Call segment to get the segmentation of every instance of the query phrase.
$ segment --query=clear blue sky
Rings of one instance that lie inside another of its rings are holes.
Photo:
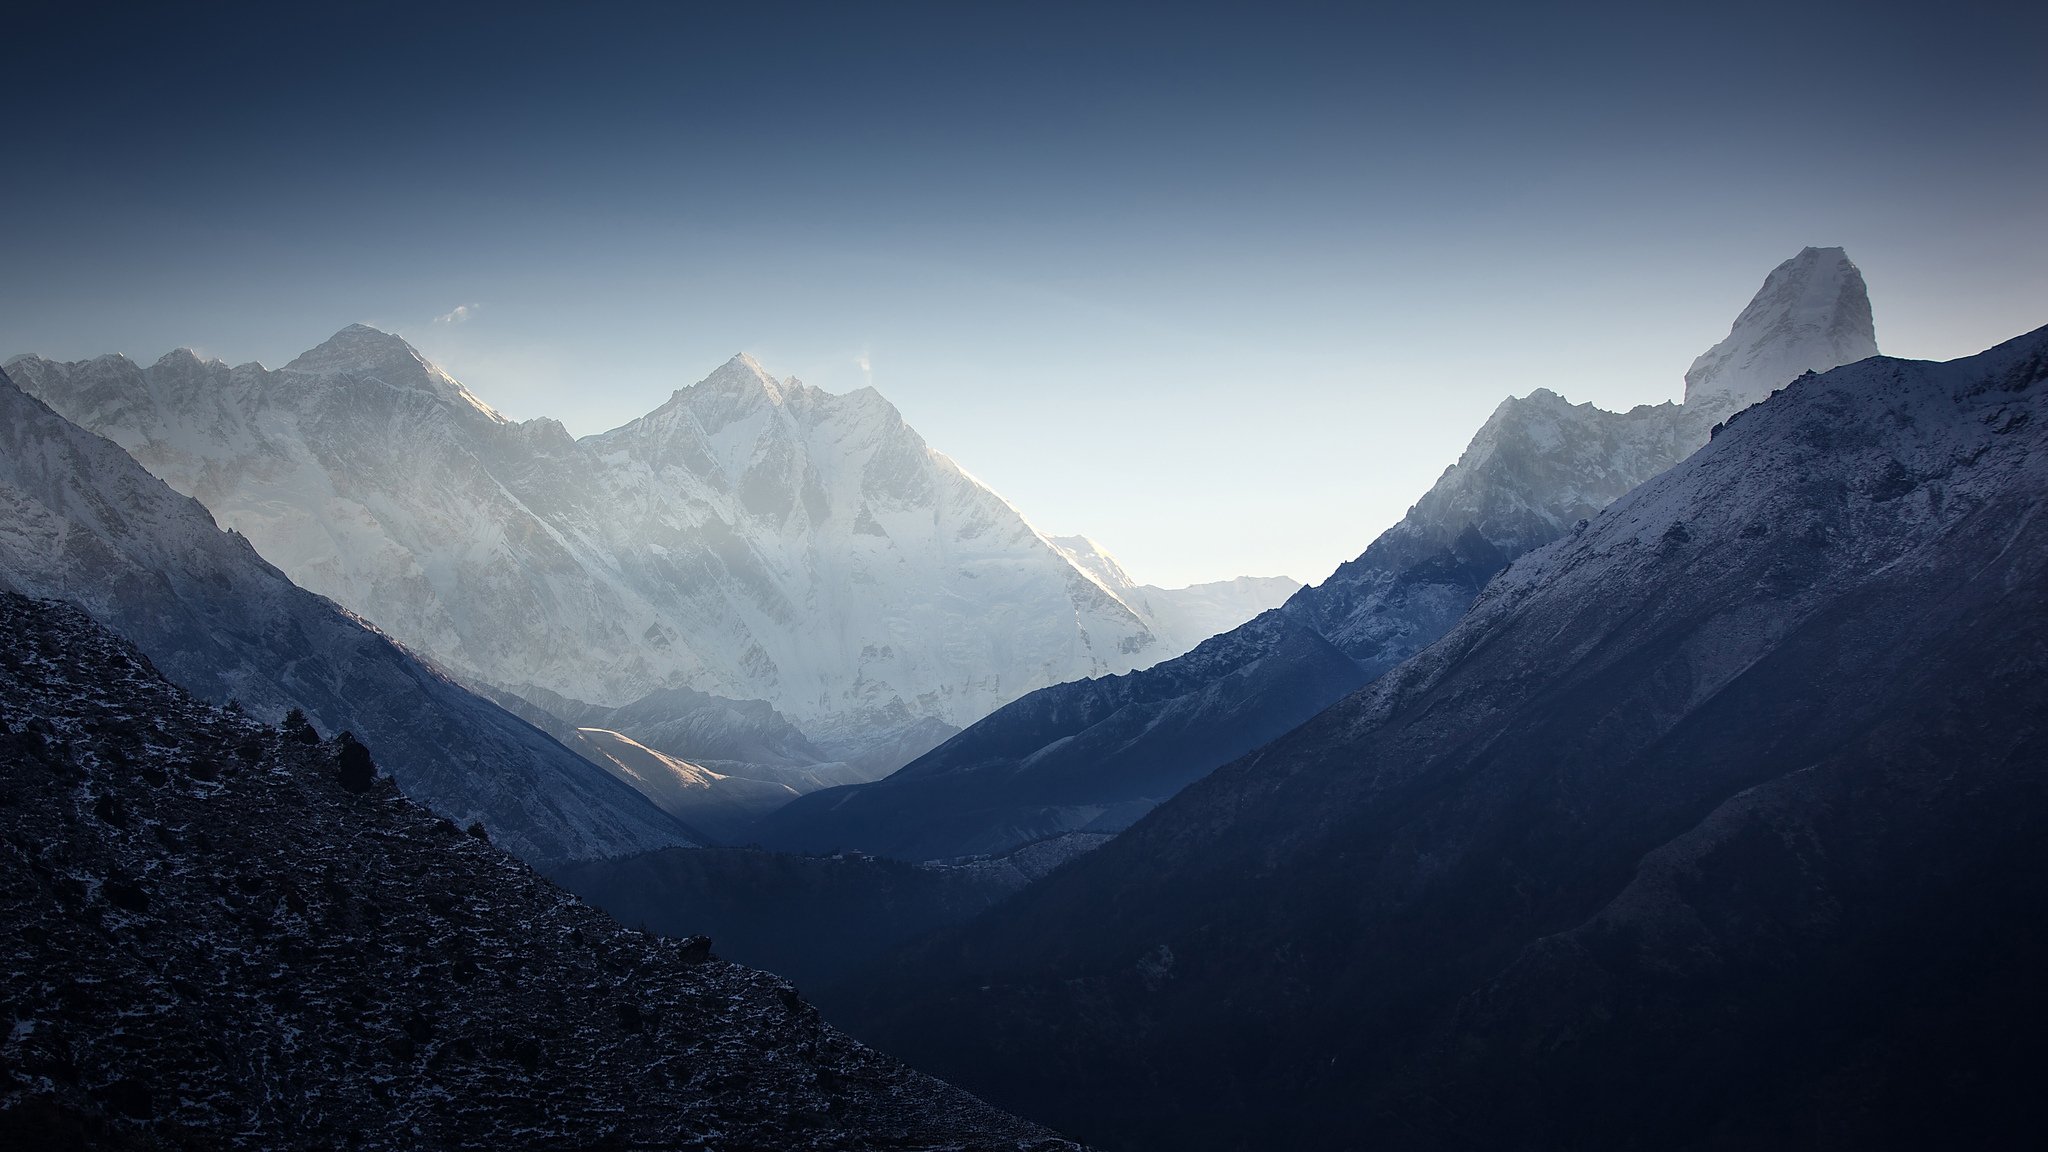
[[[2048,323],[2048,21],[2019,4],[1405,5],[504,6],[330,3],[314,14],[219,7],[151,12],[32,3],[10,30],[0,245],[0,354],[157,356],[175,346],[275,365],[356,320],[398,331],[511,417],[555,415],[581,434],[623,423],[743,349],[774,370],[838,392],[872,381],[923,434],[1052,532],[1094,535],[1141,579],[1168,585],[1251,572],[1318,580],[1402,514],[1502,397],[1544,387],[1610,407],[1677,397],[1689,359],[1719,338],[1768,269],[1806,244],[1846,246],[1870,279],[1881,345],[1894,354],[1948,358]]]

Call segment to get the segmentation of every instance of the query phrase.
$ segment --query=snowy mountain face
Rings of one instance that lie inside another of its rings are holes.
[[[0,376],[0,586],[25,594],[73,601],[140,647],[163,673],[191,692],[219,703],[237,699],[252,715],[273,721],[297,706],[324,732],[354,731],[415,799],[463,823],[480,818],[503,845],[536,864],[634,852],[689,842],[682,829],[636,793],[505,711],[473,695],[326,600],[297,588],[238,535],[220,530],[198,503],[172,491],[115,445],[68,422]],[[95,404],[121,404],[119,394],[97,394]],[[173,374],[162,381],[168,389],[190,381]]]
[[[1772,271],[1762,289],[1736,320],[1728,337],[1700,356],[1686,374],[1685,406],[1694,411],[1712,411],[1716,421],[1764,398],[1806,371],[1823,371],[1878,354],[1870,304],[1862,274],[1841,248],[1807,248]]]
[[[0,593],[0,946],[8,1027],[0,1036],[0,1127],[10,1148],[414,1149],[657,1148],[1049,1151],[1076,1147],[860,1045],[825,1024],[787,981],[714,958],[708,939],[660,939],[592,910],[487,842],[427,813],[373,774],[350,779],[351,744],[269,726],[198,700],[165,682],[140,652],[70,606]]]
[[[552,420],[509,423],[395,337],[355,325],[279,370],[203,362],[180,350],[144,370],[118,356],[67,364],[19,357],[9,371],[60,412],[113,439],[178,490],[192,494],[304,587],[335,599],[470,681],[614,707],[675,687],[772,704],[838,761],[899,745],[906,759],[1000,704],[1048,683],[1136,668],[1172,651],[1145,619],[1036,532],[1006,502],[923,442],[872,388],[838,397],[767,373],[743,355],[632,424],[578,441]],[[1184,637],[1196,610],[1160,613]]]
[[[1502,402],[1460,457],[1398,523],[1320,585],[1299,590],[1284,605],[1177,658],[1130,675],[1059,685],[1006,706],[886,780],[811,794],[768,817],[757,833],[762,844],[796,850],[860,849],[915,860],[1004,851],[1034,839],[1071,831],[1116,832],[1195,779],[1281,735],[1436,640],[1456,624],[1491,578],[1515,558],[1550,542],[1706,443],[1736,394],[1784,386],[1808,366],[1835,366],[1813,333],[1869,332],[1869,311],[1860,274],[1837,249],[1808,249],[1775,270],[1738,320],[1732,341],[1743,350],[1696,404],[1641,406],[1621,414],[1570,402],[1546,389]],[[1065,538],[1057,542],[1107,588],[1130,583],[1086,540]],[[1841,356],[1861,358],[1862,344],[1848,340]]]
[[[1162,643],[1153,663],[1191,650],[1203,640],[1229,630],[1282,603],[1303,586],[1289,577],[1243,577],[1176,588],[1137,584],[1102,546],[1085,536],[1049,537],[1055,548],[1077,568],[1092,577],[1147,623]]]
[[[955,1081],[1106,1146],[1457,1149],[1499,1147],[1695,1147],[2022,1147],[2033,1137],[2048,1004],[2038,990],[2048,942],[2035,911],[2048,896],[2048,795],[2043,786],[2048,686],[2048,328],[1946,365],[1873,358],[1797,381],[1730,420],[1709,445],[1499,573],[1451,633],[1282,738],[1194,783],[1133,828],[957,931],[880,962],[834,1017]]]

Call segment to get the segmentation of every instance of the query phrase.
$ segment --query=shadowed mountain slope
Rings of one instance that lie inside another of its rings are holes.
[[[971,924],[892,961],[839,999],[834,1015],[928,1068],[1109,1148],[1691,1148],[2001,1146],[2034,1126],[2037,1075],[2048,1062],[2048,1003],[2037,975],[2048,954],[2038,908],[2048,885],[2048,328],[1968,359],[1941,365],[1876,358],[1800,381],[1730,421],[1707,447],[1498,576],[1455,629],[1417,656],[1283,738],[1197,782],[1118,838]]]
[[[706,941],[671,941],[620,928],[496,849],[436,819],[369,772],[360,744],[314,743],[198,701],[161,679],[138,651],[72,607],[0,593],[0,959],[10,1031],[0,1042],[0,1142],[11,1148],[621,1148],[1047,1150],[1073,1146],[851,1041],[825,1024],[785,981],[710,958]]]

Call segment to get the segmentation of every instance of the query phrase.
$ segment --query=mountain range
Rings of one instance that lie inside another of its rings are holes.
[[[854,849],[915,860],[1004,852],[1035,839],[1072,831],[1115,832],[1209,771],[1277,738],[1436,640],[1456,624],[1492,577],[1517,557],[1548,543],[1707,442],[1715,425],[1807,370],[1822,370],[1878,354],[1867,291],[1861,272],[1840,248],[1807,248],[1775,268],[1724,338],[1687,372],[1686,402],[1609,412],[1541,390],[1502,402],[1457,461],[1401,520],[1321,584],[1298,591],[1281,606],[1148,670],[1056,685],[1009,704],[884,780],[817,791],[768,815],[753,836],[768,847],[814,852]]]
[[[1505,568],[1446,636],[1302,726],[1192,784],[1134,826],[968,925],[888,959],[830,1003],[854,1031],[1002,1103],[1114,1148],[2019,1147],[2033,1130],[2048,1008],[2038,978],[2048,945],[2035,909],[2047,891],[2048,747],[2048,328],[1975,356],[1944,364],[1873,358],[1797,381],[1727,420],[1703,449]]]
[[[1049,684],[1151,664],[1284,598],[1292,581],[1237,582],[1174,593],[1140,588],[1041,534],[1004,500],[928,445],[873,388],[838,396],[770,374],[744,354],[628,425],[577,440],[555,420],[508,421],[397,337],[355,324],[277,370],[204,361],[182,349],[145,368],[116,355],[68,364],[21,356],[7,363],[16,382],[77,424],[112,439],[175,489],[194,497],[302,587],[336,600],[466,683],[575,710],[623,708],[657,693],[691,689],[711,708],[766,701],[833,762],[880,776],[1008,700]],[[682,759],[707,758],[703,748],[654,745]]]
[[[253,717],[274,723],[296,707],[327,735],[347,729],[369,744],[411,796],[463,824],[480,819],[502,845],[537,866],[693,843],[703,838],[529,724],[475,696],[362,620],[293,584],[237,533],[221,530],[198,502],[174,492],[114,444],[69,423],[0,374],[0,589],[76,603],[141,649],[164,675],[203,700],[236,704]]]
[[[1048,537],[925,444],[871,391],[836,398],[737,360],[627,428],[577,441],[552,422],[509,423],[395,337],[356,326],[278,371],[197,360],[9,363],[99,436],[0,376],[0,947],[11,1028],[0,1040],[0,1142],[30,1146],[668,1146],[1053,1149],[1071,1145],[839,1034],[785,981],[711,957],[755,960],[802,979],[838,1025],[1000,1105],[1114,1149],[2002,1147],[2030,1138],[2048,1029],[2038,905],[2048,894],[2048,527],[2048,328],[1946,365],[1879,356],[1863,277],[1840,249],[1808,248],[1775,269],[1728,333],[1685,373],[1685,401],[1610,413],[1542,390],[1503,403],[1406,517],[1317,587],[1251,579],[1176,591],[1140,585],[1087,537]],[[410,637],[294,583],[272,554],[385,610]]]

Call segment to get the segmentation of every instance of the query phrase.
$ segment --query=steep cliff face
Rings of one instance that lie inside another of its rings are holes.
[[[1686,457],[1752,392],[1765,395],[1811,366],[1830,367],[1867,353],[1844,333],[1869,332],[1869,308],[1860,274],[1837,249],[1807,250],[1773,272],[1725,342],[1700,362],[1722,364],[1702,377],[1713,385],[1686,405],[1640,406],[1622,414],[1568,401],[1546,389],[1502,402],[1460,457],[1398,523],[1320,585],[1299,590],[1284,605],[1175,659],[1127,676],[1061,684],[1010,704],[886,780],[814,793],[768,817],[758,834],[765,844],[807,851],[856,848],[916,859],[1005,851],[1031,839],[1076,830],[1115,832],[1205,773],[1281,735],[1443,635],[1461,618],[1485,584],[1514,558],[1556,539],[1615,499]],[[1099,561],[1092,565],[1111,584],[1121,573]]]
[[[375,775],[359,744],[313,741],[201,702],[159,678],[139,652],[71,607],[0,593],[0,956],[10,1029],[0,1040],[0,1133],[9,1147],[288,1148],[727,1147],[821,1149],[1054,1149],[1074,1147],[855,1043],[824,1024],[787,982],[711,958],[706,940],[667,940],[619,927],[491,846],[420,809]]]
[[[113,444],[68,422],[0,376],[0,585],[23,593],[74,601],[142,648],[165,674],[193,693],[219,703],[235,698],[253,714],[273,721],[298,706],[327,734],[346,729],[375,744],[390,771],[423,803],[464,823],[481,817],[507,847],[536,864],[619,854],[690,842],[687,832],[636,794],[538,731],[452,682],[358,619],[292,584],[236,534],[221,532],[199,504],[171,490]],[[96,394],[95,405],[118,399]]]
[[[1130,1147],[1673,1147],[2001,1145],[2030,1130],[2048,1006],[2036,978],[2048,941],[2031,909],[2048,891],[2048,791],[2041,771],[2048,721],[2048,328],[1946,365],[1873,358],[1795,383],[1735,417],[1708,446],[1504,570],[1450,634],[1310,722],[1191,786],[1127,832],[958,932],[886,963],[835,1012],[864,1035],[1087,1138]]]

